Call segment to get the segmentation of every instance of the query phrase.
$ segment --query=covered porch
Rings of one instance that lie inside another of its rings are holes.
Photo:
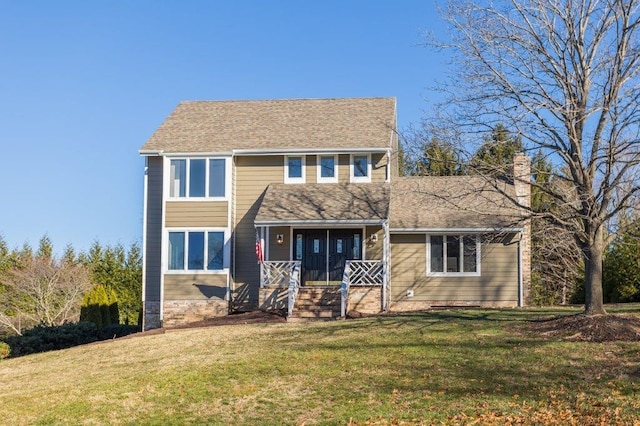
[[[260,262],[260,308],[266,310],[285,310],[288,316],[305,316],[301,310],[317,311],[318,316],[329,317],[345,316],[350,309],[365,312],[379,312],[387,309],[389,267],[388,262],[390,249],[388,219],[388,184],[357,185],[353,184],[317,184],[313,185],[272,185],[267,189],[255,219],[256,237],[256,253]]]

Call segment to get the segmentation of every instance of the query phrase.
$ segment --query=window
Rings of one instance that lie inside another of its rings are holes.
[[[224,232],[218,231],[190,231],[188,232],[181,231],[177,232],[169,232],[168,257],[168,269],[174,271],[184,270],[195,271],[201,271],[205,270],[214,271],[222,270],[224,267]]]
[[[466,235],[462,236],[454,235],[432,235],[428,237],[427,275],[480,275],[479,261],[480,249],[479,237]]]
[[[371,182],[371,164],[369,155],[359,155],[352,155],[350,164],[351,182]]]
[[[172,198],[191,198],[222,197],[226,197],[226,159],[172,159],[170,162],[170,173],[169,196]]]
[[[336,156],[332,155],[327,156],[323,155],[318,157],[317,174],[317,182],[322,183],[334,183],[338,182],[338,176],[337,161]]]
[[[285,183],[305,183],[305,156],[285,156]]]

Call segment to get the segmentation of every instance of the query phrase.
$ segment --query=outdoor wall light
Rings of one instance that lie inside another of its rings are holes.
[[[370,240],[373,244],[377,243],[378,239],[378,235],[376,234],[371,234],[370,236]]]
[[[284,241],[283,234],[277,234],[276,238],[277,244],[282,245]]]

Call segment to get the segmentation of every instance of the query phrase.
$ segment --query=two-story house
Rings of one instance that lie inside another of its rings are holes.
[[[143,300],[145,329],[199,320],[236,311],[256,309],[279,309],[292,316],[336,317],[351,309],[363,312],[420,309],[443,305],[517,306],[525,303],[530,276],[529,224],[514,200],[526,206],[530,194],[528,157],[521,155],[514,160],[514,177],[509,181],[490,181],[477,177],[439,177],[399,178],[395,98],[358,98],[249,101],[197,101],[180,103],[139,151],[145,157],[143,253]]]

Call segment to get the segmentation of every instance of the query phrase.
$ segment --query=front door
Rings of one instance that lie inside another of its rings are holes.
[[[335,229],[329,230],[307,229],[294,230],[294,237],[293,258],[302,262],[302,285],[339,285],[342,279],[346,260],[362,259],[362,229]]]

